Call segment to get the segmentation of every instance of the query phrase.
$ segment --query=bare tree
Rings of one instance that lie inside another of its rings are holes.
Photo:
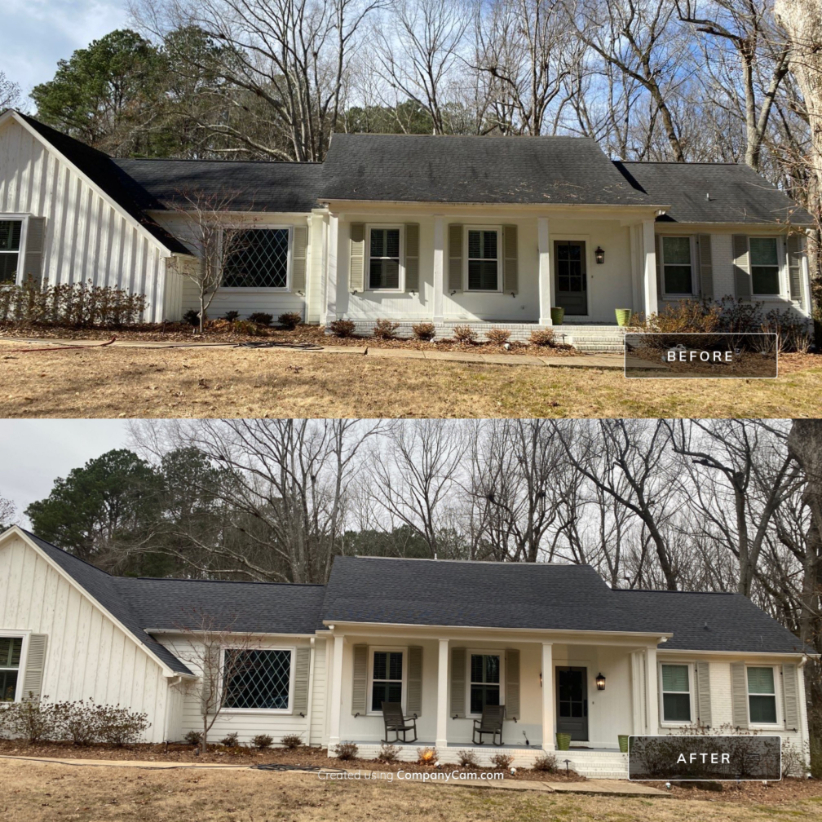
[[[15,524],[16,524],[16,506],[13,501],[2,497],[0,497],[0,533]]]
[[[20,86],[8,78],[4,72],[0,71],[0,111],[18,106],[21,99],[21,93]]]

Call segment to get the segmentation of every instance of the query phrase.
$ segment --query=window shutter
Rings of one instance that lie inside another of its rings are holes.
[[[747,235],[732,235],[732,247],[734,262],[734,274],[735,296],[737,299],[750,301],[752,293],[751,277],[749,263],[749,258],[748,239]]]
[[[732,713],[733,723],[736,728],[748,729],[748,700],[746,670],[744,663],[731,663],[732,694]]]
[[[358,644],[353,646],[353,677],[352,700],[352,714],[366,715],[367,711],[367,680],[368,658],[368,646],[364,644]]]
[[[452,648],[451,652],[450,703],[450,716],[464,717],[466,713],[465,701],[466,697],[466,658],[467,652],[465,648]]]
[[[405,290],[409,292],[419,292],[419,224],[413,223],[405,224],[405,248],[404,246],[405,260],[404,264],[405,272]]]
[[[661,300],[665,292],[663,261],[663,240],[662,236],[656,235],[656,262],[657,290],[658,296]]]
[[[308,226],[298,226],[293,229],[292,250],[292,265],[291,290],[295,292],[305,292],[306,286],[306,270],[308,238]]]
[[[503,292],[515,294],[518,292],[518,230],[516,225],[505,225],[503,229]]]
[[[802,297],[801,284],[802,261],[804,246],[804,239],[802,235],[794,234],[787,237],[787,253],[789,274],[790,292],[791,299],[795,301],[801,302]]]
[[[23,275],[21,283],[30,279],[39,286],[42,281],[45,240],[45,217],[29,217],[27,221],[26,244],[23,266]]]
[[[700,723],[706,727],[710,727],[712,723],[711,712],[710,671],[710,667],[708,662],[698,662],[696,665],[696,672],[698,699],[698,718]]]
[[[506,674],[505,679],[505,699],[506,717],[515,720],[520,718],[520,654],[519,650],[513,649],[507,649],[505,653]]]
[[[46,655],[47,635],[41,634],[30,634],[23,684],[23,698],[28,699],[39,700],[42,695],[42,686]]]
[[[795,664],[782,664],[782,683],[784,706],[784,718],[786,730],[798,730],[800,723],[798,676],[798,666]]]
[[[361,223],[352,223],[350,226],[350,254],[349,277],[349,292],[362,292],[364,289],[364,267],[365,245],[365,224]]]
[[[711,300],[714,299],[711,236],[708,234],[702,234],[697,236],[698,248],[699,275],[700,295],[703,299]]]
[[[418,717],[422,715],[422,663],[423,651],[422,647],[416,646],[408,647],[407,682],[406,713]]]
[[[463,271],[463,226],[460,224],[449,224],[448,229],[448,256],[449,260],[448,271],[448,287],[450,291],[462,291]]]
[[[311,652],[310,648],[302,647],[296,650],[294,660],[294,693],[292,709],[292,714],[303,714],[307,713],[308,707],[308,696],[310,673],[310,660]]]

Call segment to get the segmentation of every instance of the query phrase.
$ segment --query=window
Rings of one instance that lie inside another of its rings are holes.
[[[232,709],[289,710],[292,652],[289,650],[244,650],[226,649],[224,663],[225,685],[225,708]]]
[[[500,655],[471,654],[470,678],[470,713],[475,714],[481,714],[485,705],[496,706],[500,705]]]
[[[467,290],[488,291],[499,291],[499,231],[495,229],[468,229],[468,281]]]
[[[691,721],[690,667],[683,664],[673,665],[667,664],[661,666],[663,722],[682,722],[686,723]]]
[[[780,294],[779,279],[779,265],[776,238],[751,237],[749,241],[752,290],[755,295],[776,295]]]
[[[369,259],[369,289],[374,290],[400,290],[400,244],[401,240],[399,227],[391,228],[370,228]]]
[[[16,283],[20,254],[20,245],[22,229],[22,220],[0,220],[0,284],[12,284]]]
[[[382,702],[402,703],[403,671],[403,651],[380,651],[374,650],[372,661],[371,712],[382,712]]]
[[[264,229],[252,229],[223,235],[224,241],[231,243],[231,251],[226,262],[223,277],[223,288],[267,288],[286,289],[288,285],[288,266],[290,230],[286,228],[266,228]]]
[[[662,237],[662,244],[664,279],[664,293],[671,295],[691,295],[693,291],[692,266],[692,243],[690,237]]]
[[[0,702],[14,702],[16,697],[22,645],[22,637],[0,637]]]
[[[747,667],[747,675],[749,710],[750,724],[777,724],[777,718],[774,667]]]

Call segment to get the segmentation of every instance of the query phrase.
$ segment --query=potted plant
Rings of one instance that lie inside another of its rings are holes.
[[[629,735],[618,735],[619,749],[621,753],[628,753],[629,749]]]
[[[620,326],[626,326],[630,325],[632,314],[632,309],[616,308],[615,311],[617,323]]]
[[[553,325],[562,325],[564,317],[564,308],[560,307],[552,307],[550,311],[551,319]]]
[[[557,733],[556,736],[557,749],[561,751],[566,751],[570,749],[571,738],[571,734],[567,733]]]

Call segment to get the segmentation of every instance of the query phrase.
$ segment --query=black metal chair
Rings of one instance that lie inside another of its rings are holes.
[[[501,705],[499,706],[487,706],[483,708],[481,719],[474,720],[473,737],[473,743],[481,745],[483,735],[492,735],[492,744],[501,746],[503,743],[502,732],[503,734],[503,722],[505,715],[505,707]],[[499,743],[496,742],[497,734],[499,737]]]
[[[399,742],[402,733],[402,743],[415,742],[417,739],[416,716],[405,717],[400,703],[381,702],[385,729],[385,737],[382,741],[386,743],[393,742]],[[390,741],[388,738],[390,732],[395,733],[395,739]],[[413,732],[413,739],[408,740],[407,736],[409,732]]]

